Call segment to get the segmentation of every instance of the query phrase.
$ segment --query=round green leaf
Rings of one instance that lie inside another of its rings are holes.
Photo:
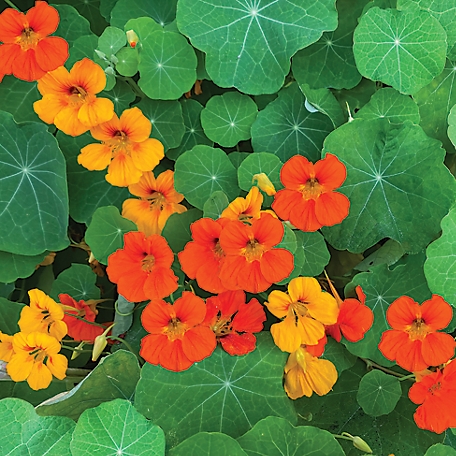
[[[124,110],[130,108],[130,104],[135,100],[136,96],[129,84],[121,80],[118,80],[113,88],[109,91],[105,91],[101,92],[100,96],[108,98],[113,102],[116,114],[120,117],[123,111]]]
[[[31,276],[35,271],[38,264],[41,263],[48,252],[44,252],[34,256],[18,255],[0,251],[0,282],[7,283],[13,282],[18,278],[25,278]]]
[[[271,416],[260,421],[249,431],[237,440],[241,446],[249,456],[259,455],[278,456],[300,456],[304,455],[321,456],[344,456],[345,454],[338,442],[332,434],[327,431],[311,426],[305,426],[295,427],[282,418]]]
[[[85,57],[92,59],[94,59],[94,51],[97,47],[98,41],[98,37],[94,34],[82,36],[73,41],[72,45],[70,47],[69,52],[70,56],[63,66],[70,70],[77,61],[81,60]]]
[[[447,133],[448,124],[447,121],[450,110],[456,103],[456,61],[451,61],[447,60],[446,66],[442,73],[413,97],[419,107],[421,120],[420,124],[428,136],[435,138],[441,141],[448,153],[455,153],[455,147],[449,139]]]
[[[381,264],[385,264],[388,266],[392,265],[398,261],[404,254],[405,252],[401,245],[397,242],[391,239],[389,239],[376,250],[365,258],[365,259],[355,266],[354,270],[361,271],[368,271],[373,267]]]
[[[359,386],[357,397],[357,401],[367,415],[376,416],[387,415],[393,411],[402,395],[401,385],[398,379],[379,370],[373,370],[362,377]]]
[[[33,406],[24,400],[13,398],[0,399],[0,454],[5,455],[30,455],[69,456],[71,455],[69,447],[75,425],[74,421],[64,417],[39,417],[36,413]]]
[[[448,211],[456,196],[456,184],[453,177],[443,163],[445,153],[438,142],[428,137],[420,127],[409,122],[402,124],[391,124],[385,119],[356,120],[342,126],[329,135],[325,142],[324,153],[330,152],[336,155],[347,167],[347,179],[339,190],[350,198],[350,211],[348,216],[341,224],[322,229],[326,240],[337,249],[353,252],[362,252],[384,238],[391,238],[400,243],[407,253],[417,253],[436,237],[440,229],[440,220]]]
[[[361,81],[361,76],[356,67],[353,52],[353,31],[358,24],[357,20],[361,13],[366,1],[338,0],[337,5],[339,16],[339,23],[337,29],[333,32],[325,32],[317,42],[297,52],[292,59],[292,67],[293,75],[299,84],[308,83],[312,89],[333,88],[340,89],[344,88],[349,89],[354,87]]]
[[[64,249],[69,243],[67,235],[68,215],[68,199],[65,162],[56,140],[48,131],[46,125],[31,122],[17,125],[11,114],[0,110],[0,163],[1,200],[0,205],[0,250],[16,254],[32,256],[40,254],[46,250],[57,251]]]
[[[344,371],[351,368],[356,362],[357,358],[349,352],[343,344],[337,342],[330,337],[328,337],[324,352],[321,358],[328,360],[334,364],[336,368],[339,375]]]
[[[106,28],[98,39],[98,50],[102,52],[106,55],[108,59],[126,45],[127,41],[125,32],[121,29],[114,27],[108,26]]]
[[[237,92],[225,92],[222,96],[212,96],[201,113],[201,123],[205,133],[209,139],[225,147],[234,147],[239,141],[249,139],[251,127],[257,115],[257,107],[255,103],[249,96],[241,94]]]
[[[393,123],[401,123],[409,120],[415,124],[419,124],[420,120],[419,110],[417,104],[408,96],[403,95],[391,88],[382,88],[373,95],[370,101],[357,112],[354,117],[358,119],[367,119],[386,118]]]
[[[97,208],[109,205],[116,206],[120,211],[123,201],[130,196],[127,188],[118,187],[110,185],[105,179],[106,171],[90,171],[78,164],[77,158],[82,147],[95,141],[89,133],[76,137],[67,136],[60,131],[57,134],[57,139],[60,147],[66,158],[70,209],[70,215],[76,222],[88,224]],[[118,102],[114,101],[115,106],[122,106],[125,102],[127,95],[121,98],[119,94]],[[109,97],[116,93],[115,89],[111,92],[103,92],[105,96]]]
[[[366,296],[366,305],[371,308],[374,314],[374,324],[361,341],[354,343],[343,341],[351,353],[357,356],[370,359],[384,366],[389,366],[394,363],[385,358],[377,348],[383,332],[390,329],[386,319],[386,311],[390,304],[399,297],[405,295],[420,303],[431,297],[431,293],[427,285],[423,270],[424,254],[407,256],[403,264],[397,266],[391,270],[385,264],[372,268],[371,272],[360,273],[355,276],[351,283],[346,286],[346,295],[349,295],[349,291],[360,285]]]
[[[309,45],[319,39],[323,31],[334,30],[337,25],[337,15],[333,0],[267,0],[261,3],[241,2],[234,0],[207,2],[203,0],[180,0],[177,15],[177,22],[180,31],[190,38],[193,45],[207,54],[206,63],[207,72],[215,83],[222,87],[235,87],[243,92],[251,94],[273,93],[281,87],[290,67],[290,58],[296,51]]]
[[[36,83],[33,83],[20,80],[13,76],[5,76],[0,85],[0,98],[2,101],[2,109],[13,114],[15,122],[34,121],[38,123],[39,119],[33,108],[33,103],[41,98]]]
[[[184,195],[188,202],[197,208],[202,209],[208,197],[218,190],[223,191],[231,202],[239,194],[236,170],[227,156],[222,150],[202,145],[197,145],[191,150],[186,152],[179,157],[175,164],[175,173],[174,177],[175,189]]]
[[[139,57],[138,50],[130,47],[126,47],[121,49],[117,52],[116,57],[119,60],[116,64],[116,69],[121,75],[129,77],[134,76],[138,71],[139,61]]]
[[[130,402],[124,399],[116,399],[109,402],[103,403],[96,407],[84,411],[79,418],[71,442],[70,448],[72,456],[90,456],[94,454],[127,454],[136,455],[165,456],[165,444],[164,433],[159,427],[154,425],[136,411]]]
[[[238,178],[239,186],[242,190],[249,191],[255,184],[253,177],[255,174],[265,173],[277,190],[283,187],[280,180],[280,171],[283,164],[276,155],[269,153],[263,153],[259,152],[257,153],[249,154],[242,162],[239,166],[238,171]]]
[[[83,36],[89,35],[93,35],[90,29],[90,23],[85,17],[81,16],[77,10],[74,7],[67,4],[63,4],[61,5],[54,5],[54,7],[58,12],[60,17],[60,21],[57,29],[54,35],[64,38],[71,47],[75,40]]]
[[[180,155],[188,150],[190,150],[196,145],[204,145],[213,146],[213,142],[206,136],[203,130],[200,119],[200,114],[203,107],[200,103],[195,100],[189,99],[184,99],[179,101],[182,107],[182,113],[185,130],[184,135],[180,144],[177,148],[172,149],[167,152],[167,157],[172,160],[176,160]]]
[[[244,356],[231,356],[218,346],[212,355],[182,372],[174,372],[146,363],[143,367],[135,395],[135,407],[148,418],[165,430],[167,444],[172,447],[199,431],[222,432],[236,438],[254,426],[256,422],[270,415],[281,416],[295,424],[296,416],[291,401],[287,398],[282,386],[282,377],[286,354],[280,351],[273,343],[269,334],[261,333],[257,336],[257,346],[256,350]]]
[[[53,299],[58,300],[58,295],[62,293],[68,294],[76,300],[100,299],[100,289],[95,285],[97,276],[88,265],[80,264],[72,264],[71,267],[61,272],[53,283],[50,295]]]
[[[124,29],[126,31],[130,30],[134,30],[137,34],[140,41],[137,46],[141,46],[141,41],[147,38],[152,32],[157,31],[162,31],[163,29],[155,20],[149,17],[139,17],[137,18],[131,19],[125,24]]]
[[[456,146],[456,111],[455,107],[456,105],[454,105],[451,109],[451,110],[448,117],[448,129],[447,131],[449,139],[450,139],[454,146]]]
[[[176,213],[171,215],[168,219],[162,232],[162,236],[168,241],[170,247],[175,254],[183,250],[186,243],[192,239],[190,228],[191,224],[202,217],[201,211],[195,209],[191,209],[180,214]]]
[[[438,444],[433,445],[426,451],[425,456],[456,456],[456,450],[449,446],[442,444],[438,443]]]
[[[246,453],[242,449],[236,440],[224,434],[216,432],[209,433],[207,432],[201,432],[192,436],[170,450],[169,456],[190,456],[215,455],[214,451],[216,451],[217,456],[246,456]]]
[[[108,257],[118,249],[123,248],[123,237],[125,233],[136,230],[136,225],[129,220],[122,217],[116,207],[111,206],[99,207],[94,213],[85,235],[85,242],[89,245],[94,256],[99,262],[106,265]]]
[[[424,271],[429,287],[433,293],[439,294],[447,301],[454,306],[456,306],[456,207],[452,207],[448,215],[443,218],[441,223],[442,233],[441,237],[429,245],[426,251],[427,259],[424,266]]]
[[[330,255],[323,237],[318,231],[306,233],[296,230],[295,233],[297,240],[297,247],[296,256],[300,250],[302,251],[304,256],[304,261],[299,275],[310,277],[318,276],[323,270],[325,266],[329,263]]]
[[[296,83],[289,87],[281,90],[277,99],[268,104],[264,110],[260,111],[251,129],[253,149],[257,152],[269,152],[275,154],[283,163],[296,154],[304,155],[313,162],[320,158],[320,152],[325,138],[333,128],[331,120],[325,115],[318,112],[309,112],[305,106],[305,98]]]
[[[122,28],[129,19],[147,16],[153,18],[156,23],[163,26],[172,22],[176,16],[176,10],[177,0],[155,0],[151,3],[150,0],[136,0],[133,2],[130,0],[118,0],[111,12],[111,25]]]
[[[100,404],[110,401],[117,398],[123,399],[132,400],[137,382],[139,378],[140,372],[138,361],[135,355],[124,350],[119,350],[114,353],[102,358],[99,363],[77,386],[67,393],[51,399],[39,405],[36,409],[37,413],[42,416],[66,416],[75,420],[86,410],[96,407]]]
[[[284,223],[283,222],[284,231],[284,235],[281,241],[277,246],[277,248],[282,248],[286,249],[292,253],[296,251],[297,247],[297,243],[296,236],[293,230],[290,228]]]
[[[354,34],[354,55],[358,69],[362,75],[373,80],[379,80],[386,84],[390,85],[402,93],[409,94],[415,93],[441,73],[444,67],[447,47],[445,31],[438,21],[426,11],[413,10],[399,11],[392,9],[382,9],[375,7],[370,9],[362,16]]]
[[[21,311],[25,305],[21,303],[15,302],[10,301],[0,296],[0,331],[7,334],[12,335],[20,331],[18,324],[17,324],[20,318]]]
[[[151,137],[158,139],[163,144],[166,152],[170,148],[174,148],[179,146],[185,131],[181,105],[178,101],[172,101],[152,100],[145,98],[135,106],[141,109],[144,115],[149,119],[152,124],[152,130]]]
[[[218,219],[221,215],[224,209],[226,209],[229,204],[228,198],[224,192],[220,191],[215,191],[204,204],[203,209],[203,216],[208,217],[214,219]]]
[[[180,98],[183,94],[191,89],[196,79],[197,58],[192,47],[183,36],[175,32],[161,31],[155,31],[146,38],[141,40],[142,45],[140,62],[138,68],[141,76],[138,82],[139,86],[148,97],[155,99],[171,100]]]

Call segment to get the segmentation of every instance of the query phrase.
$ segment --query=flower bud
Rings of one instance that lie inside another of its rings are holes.
[[[366,453],[371,454],[373,453],[372,450],[366,442],[358,436],[354,436],[352,441],[354,446],[358,449]]]
[[[267,175],[264,173],[258,173],[260,174],[255,174],[252,178],[252,182],[253,184],[256,180],[257,181],[258,187],[263,191],[269,196],[271,196],[275,195],[276,191],[274,186]]]
[[[95,337],[92,353],[92,361],[96,361],[101,354],[105,348],[108,342],[106,337],[108,333],[112,328],[115,324],[115,323],[110,326],[100,335]]]
[[[85,343],[83,340],[75,349],[72,353],[71,360],[73,360],[77,358],[81,353],[80,350],[82,350]]]
[[[134,49],[139,41],[139,38],[137,34],[132,30],[128,30],[126,33],[127,40],[129,44]]]

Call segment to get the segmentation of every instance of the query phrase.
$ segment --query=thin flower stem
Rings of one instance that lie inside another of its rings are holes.
[[[9,0],[4,0],[6,4],[10,6],[10,7],[15,9],[20,12],[21,10]]]
[[[61,347],[65,349],[67,349],[71,351],[80,353],[87,352],[92,352],[92,350],[85,350],[72,347],[71,347],[67,345],[62,344]]]
[[[109,339],[121,342],[122,343],[126,346],[129,351],[136,355],[136,353],[132,346],[126,341],[123,339],[118,337],[112,336],[107,336],[106,339]]]
[[[105,326],[101,324],[95,322],[91,322],[82,317],[73,314],[69,312],[64,312],[64,314],[70,317],[75,318],[84,322],[85,323],[99,327],[105,329]]]
[[[347,440],[352,441],[353,439],[353,437],[348,437],[344,435],[332,434],[335,438]]]
[[[133,79],[129,77],[125,77],[117,75],[116,76],[117,78],[129,84],[135,94],[142,99],[146,97],[144,93]]]
[[[410,380],[410,379],[413,380],[415,379],[415,374],[411,373],[411,374],[404,376],[403,377],[398,379],[399,381]]]
[[[405,376],[404,375],[387,368],[384,367],[368,359],[362,358],[361,358],[366,364],[368,369],[374,368],[382,371],[393,376],[398,377],[399,381],[405,380],[409,380],[413,378],[414,378],[414,374],[410,374]]]

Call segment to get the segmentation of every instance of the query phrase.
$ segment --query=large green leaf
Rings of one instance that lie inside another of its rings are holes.
[[[70,55],[68,59],[65,63],[65,67],[70,70],[78,60],[81,60],[85,57],[92,59],[94,59],[95,52],[93,51],[96,49],[98,41],[98,37],[93,34],[89,35],[84,35],[74,40],[71,45],[69,50]]]
[[[88,225],[95,211],[100,207],[109,205],[116,206],[120,211],[123,201],[130,195],[127,188],[112,186],[105,179],[106,171],[90,171],[78,164],[77,158],[82,147],[95,142],[89,133],[76,137],[67,136],[59,130],[57,137],[60,147],[67,161],[68,191],[69,192],[70,212],[71,217],[77,222],[84,223]]]
[[[433,445],[426,451],[425,456],[456,456],[456,450],[446,445],[440,444],[437,444]]]
[[[342,250],[346,249],[352,252],[362,252],[384,238],[389,237],[400,243],[408,253],[417,253],[436,237],[440,229],[440,220],[448,211],[455,199],[456,189],[454,178],[443,164],[444,152],[437,141],[428,137],[420,127],[409,122],[402,124],[390,124],[386,118],[373,120],[356,120],[341,127],[329,135],[325,142],[324,152],[332,152],[347,166],[347,178],[340,190],[350,198],[350,211],[348,217],[340,224],[322,230],[327,241],[337,249]]]
[[[330,260],[330,255],[323,236],[318,232],[313,233],[313,232],[306,233],[298,231],[295,231],[297,242],[297,255],[299,251],[303,252],[304,259],[300,275],[304,276],[313,277],[319,275]]]
[[[37,413],[42,416],[50,416],[54,415],[65,416],[76,420],[84,410],[95,407],[104,402],[110,401],[117,398],[124,399],[131,401],[133,397],[137,381],[138,382],[140,370],[136,356],[131,353],[124,350],[120,350],[101,359],[100,363],[74,388],[69,392],[63,395],[60,395],[40,405],[36,408]]]
[[[409,94],[415,93],[431,81],[442,72],[445,62],[447,47],[445,31],[438,21],[428,12],[416,9],[403,11],[375,7],[370,9],[362,16],[354,34],[354,54],[358,70],[364,76],[374,80],[378,80],[393,87],[402,93]]]
[[[339,375],[344,371],[351,368],[357,361],[357,357],[351,354],[342,343],[339,343],[330,337],[329,337],[325,346],[324,352],[321,358],[331,361],[335,366]]]
[[[337,15],[333,0],[266,0],[262,2],[240,2],[236,0],[220,0],[209,2],[202,0],[180,0],[177,15],[177,22],[180,31],[189,37],[193,45],[207,54],[206,63],[207,72],[215,83],[222,87],[235,87],[243,92],[252,94],[273,93],[281,87],[290,67],[290,58],[297,51],[317,41],[324,31],[333,30],[337,27]]]
[[[203,207],[203,216],[208,217],[214,219],[219,219],[224,209],[226,209],[229,204],[229,201],[225,193],[220,191],[215,191],[209,198],[205,203]]]
[[[200,432],[187,439],[177,446],[171,449],[168,456],[211,456],[247,456],[237,441],[228,435],[216,432]]]
[[[117,80],[116,85],[109,91],[104,91],[99,95],[108,98],[113,102],[114,106],[115,113],[120,117],[123,111],[124,110],[130,108],[130,104],[135,100],[136,96],[129,84],[121,80]]]
[[[32,405],[27,402],[20,399],[12,398],[7,398],[0,401],[0,454],[5,455],[37,455],[60,456],[69,456],[71,455],[69,446],[75,424],[72,420],[64,417],[39,417],[36,413]]]
[[[207,199],[217,190],[223,191],[228,197],[230,201],[236,197],[239,193],[236,170],[227,156],[221,149],[213,148],[203,145],[197,145],[191,150],[186,152],[179,157],[175,164],[175,173],[174,177],[175,189],[184,195],[188,202],[197,208],[202,209]]]
[[[13,76],[5,76],[0,85],[0,96],[2,109],[13,114],[15,122],[35,121],[36,123],[39,119],[33,108],[33,103],[41,98],[37,88],[37,84],[33,82],[28,82],[20,80]]]
[[[192,47],[183,36],[178,33],[165,31],[154,31],[145,38],[141,40],[141,56],[138,68],[141,77],[138,82],[139,86],[148,97],[154,99],[170,100],[180,98],[183,94],[191,89],[196,79],[197,58]]]
[[[71,46],[75,40],[83,36],[92,34],[89,21],[85,17],[81,16],[77,10],[74,7],[67,4],[63,4],[59,5],[53,5],[59,13],[60,19],[59,25],[55,33],[55,35],[59,36],[65,39],[69,44]]]
[[[7,283],[13,282],[18,278],[25,278],[31,276],[35,271],[38,264],[41,263],[48,252],[33,256],[18,255],[0,251],[0,282]]]
[[[136,0],[133,2],[130,0],[118,0],[111,12],[111,25],[122,28],[129,19],[147,16],[153,18],[155,22],[163,26],[172,22],[176,16],[176,10],[177,0],[155,0],[152,2],[149,0]]]
[[[96,407],[85,410],[81,415],[74,430],[70,448],[72,456],[91,456],[95,454],[130,455],[136,455],[165,456],[165,441],[163,431],[139,414],[129,401],[121,399],[116,399],[109,402],[103,403]]]
[[[454,306],[456,306],[456,207],[454,206],[450,211],[448,215],[443,218],[441,223],[442,231],[442,236],[438,239],[430,244],[426,251],[427,259],[424,266],[424,271],[429,287],[433,293],[439,294],[447,301]]]
[[[414,95],[414,98],[419,107],[421,119],[420,124],[427,135],[442,141],[444,148],[450,153],[454,153],[455,149],[447,135],[447,131],[448,125],[447,120],[450,110],[456,103],[456,61],[451,61],[447,60],[445,67],[442,73],[424,88]]]
[[[25,400],[34,406],[36,406],[46,400],[60,393],[65,392],[68,390],[67,384],[71,383],[64,380],[61,381],[53,378],[52,382],[46,389],[36,390],[31,389],[27,382],[16,382],[3,379],[2,380],[0,391],[0,399],[11,397]]]
[[[64,249],[68,244],[67,232],[68,218],[68,199],[65,164],[63,156],[54,137],[47,130],[47,126],[32,122],[19,125],[15,123],[11,114],[0,110],[0,135],[2,139],[0,145],[0,180],[1,190],[0,213],[0,250],[12,253],[31,256],[40,254],[46,250],[56,251]]]
[[[378,348],[382,333],[390,328],[386,319],[386,311],[390,304],[401,296],[406,295],[420,303],[431,297],[431,293],[427,285],[423,270],[424,253],[407,257],[405,263],[397,266],[391,270],[385,264],[372,268],[372,272],[366,272],[357,274],[346,288],[346,292],[360,285],[366,296],[366,305],[371,308],[374,314],[374,324],[361,341],[354,343],[343,341],[352,354],[365,358],[368,358],[382,365],[388,366],[394,363],[384,358]]]
[[[257,339],[257,347],[255,351],[245,356],[231,356],[219,347],[210,357],[182,372],[173,372],[146,363],[143,367],[135,396],[135,405],[141,413],[163,428],[167,437],[167,444],[172,447],[199,431],[222,432],[236,438],[253,427],[256,422],[270,415],[281,416],[295,424],[296,419],[292,404],[286,396],[282,386],[282,376],[286,355],[274,345],[269,334],[261,333]]]
[[[20,331],[18,324],[21,312],[25,304],[10,301],[4,298],[0,297],[0,331],[7,334],[12,335]]]
[[[162,236],[168,241],[170,247],[175,254],[183,250],[187,242],[191,241],[192,238],[190,228],[191,224],[202,217],[201,211],[197,209],[192,209],[180,214],[176,213],[171,215],[168,219],[162,232]]]
[[[201,123],[205,133],[209,139],[225,147],[234,147],[239,141],[250,139],[251,133],[251,127],[257,115],[257,106],[253,100],[247,95],[243,95],[237,92],[226,92],[221,96],[212,96],[201,113]]]
[[[260,111],[251,129],[253,149],[257,152],[267,152],[274,153],[284,162],[296,154],[303,155],[313,161],[318,160],[324,139],[333,129],[332,121],[324,114],[307,110],[305,106],[305,98],[296,83],[281,90],[277,99],[268,104],[264,110]]]
[[[351,89],[361,81],[361,76],[356,67],[353,52],[353,32],[358,23],[358,18],[361,14],[364,6],[368,0],[337,0],[337,6],[339,21],[337,29],[333,32],[325,32],[317,42],[297,52],[292,61],[292,67],[293,75],[300,84],[305,83],[309,84],[311,88],[318,89],[322,88]]]
[[[345,454],[337,441],[333,435],[327,431],[310,426],[303,426],[295,427],[287,421],[282,418],[274,416],[269,416],[256,424],[252,429],[242,436],[237,439],[241,446],[249,456],[267,455],[270,456],[300,456],[304,455],[321,456],[344,456]]]
[[[309,398],[298,399],[295,403],[297,411],[303,417],[312,416],[311,424],[339,435],[344,431],[354,436],[359,436],[367,442],[375,455],[394,455],[422,456],[429,446],[443,440],[443,436],[419,429],[416,425],[412,416],[417,406],[411,402],[407,396],[408,389],[411,383],[401,381],[403,390],[402,396],[394,411],[389,414],[378,417],[371,417],[366,415],[356,400],[359,382],[366,371],[363,361],[359,361],[353,368],[344,372],[335,385],[332,391],[321,397],[314,395]],[[359,456],[363,453],[356,449],[350,441],[339,440],[347,456]],[[310,424],[303,419],[300,424]]]

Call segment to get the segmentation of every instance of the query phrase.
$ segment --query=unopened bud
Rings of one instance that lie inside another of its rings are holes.
[[[274,186],[267,175],[264,173],[258,173],[260,174],[255,174],[252,178],[252,183],[257,182],[259,188],[263,191],[269,196],[271,196],[275,195],[276,191]]]
[[[76,347],[72,353],[71,360],[73,360],[77,358],[80,355],[84,345],[85,345],[85,342],[83,341]]]
[[[95,49],[95,52],[97,56],[101,59],[105,61],[107,61],[107,59],[106,54],[101,51],[100,51],[97,49]]]
[[[137,34],[132,30],[128,30],[126,33],[127,40],[129,44],[134,49],[139,41],[139,38]]]
[[[370,454],[374,453],[370,447],[361,437],[357,436],[353,436],[346,432],[342,432],[342,436],[348,437],[352,442],[355,447],[356,448],[366,453]]]
[[[107,345],[107,339],[106,337],[108,333],[112,328],[115,324],[115,323],[110,326],[100,335],[95,337],[92,353],[92,361],[96,361],[103,351]]]

